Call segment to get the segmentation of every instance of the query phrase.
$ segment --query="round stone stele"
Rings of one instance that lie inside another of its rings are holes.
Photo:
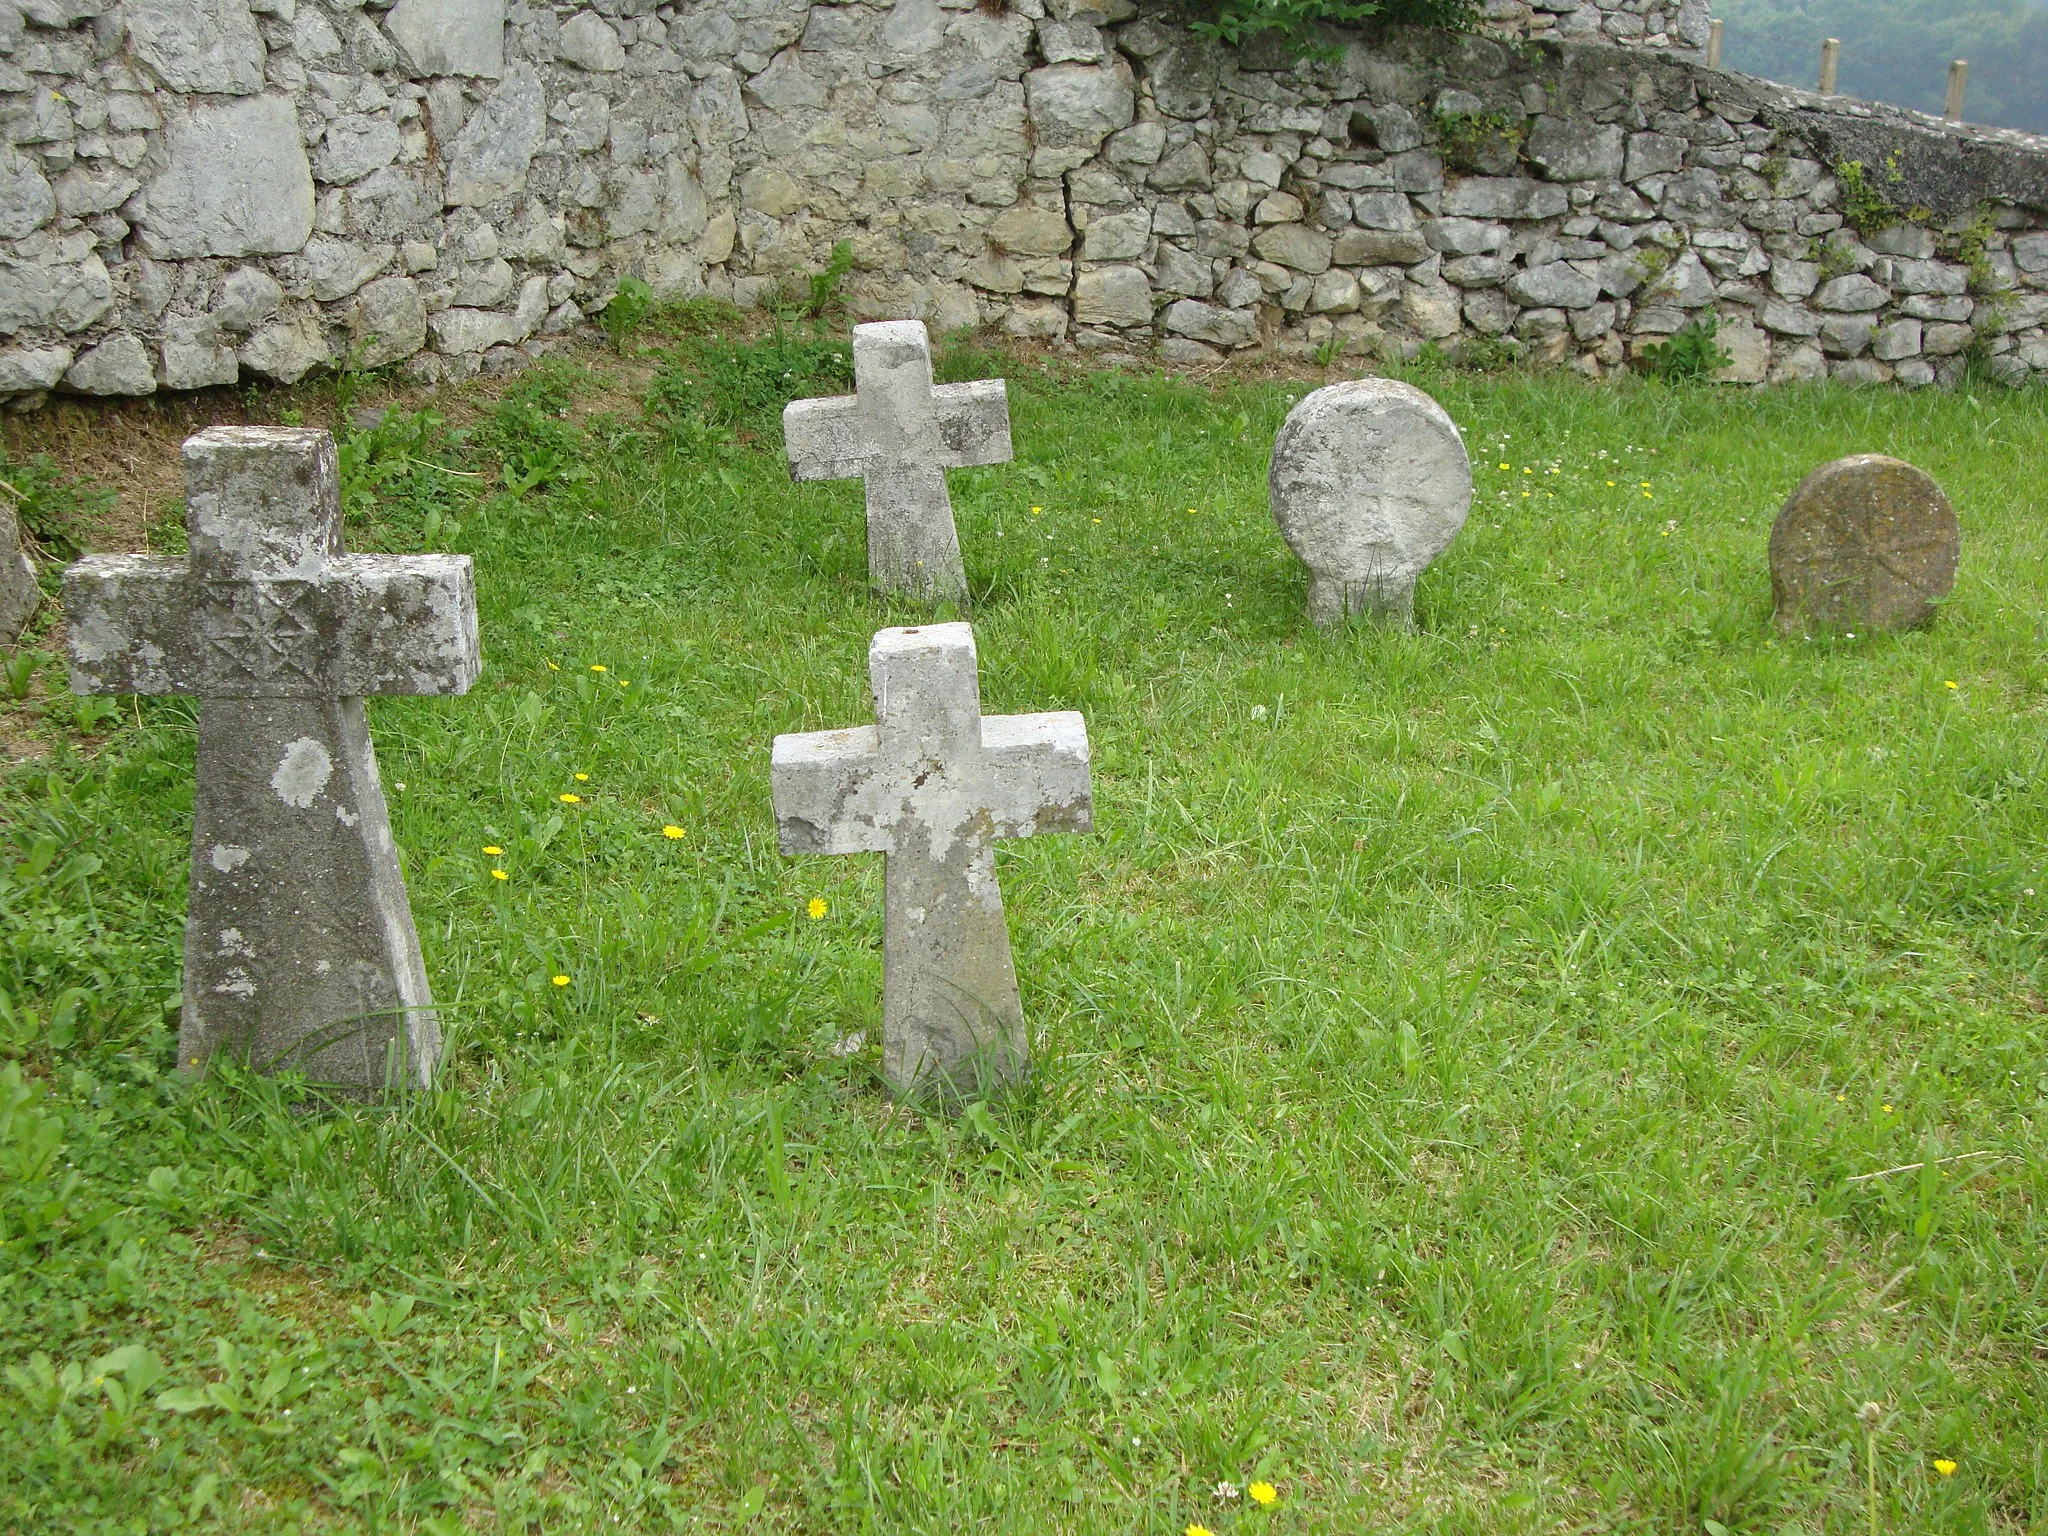
[[[1419,576],[1450,543],[1467,519],[1473,488],[1469,459],[1455,422],[1429,395],[1403,382],[1363,378],[1327,386],[1308,394],[1289,414],[1276,439],[1269,479],[1271,507],[1283,537],[1312,572],[1307,605],[1313,622],[1327,627],[1358,613],[1403,624],[1412,622],[1414,587]]]
[[[1799,485],[1778,516],[1768,543],[1777,628],[1786,634],[1812,629],[1828,632],[1901,631],[1926,622],[1955,585],[1960,551],[1960,529],[1954,510],[1935,479],[1911,464],[1884,455],[1866,454],[1839,459],[1817,468]]]

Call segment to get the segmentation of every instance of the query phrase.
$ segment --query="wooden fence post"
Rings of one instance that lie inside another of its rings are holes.
[[[1954,60],[1949,69],[1944,116],[1948,122],[1962,122],[1969,69],[1968,60]]]
[[[1828,38],[1823,42],[1821,54],[1819,93],[1823,95],[1836,94],[1841,46],[1838,38]]]
[[[1719,70],[1722,66],[1722,53],[1724,22],[1718,19],[1711,21],[1706,54],[1706,64],[1708,68]]]

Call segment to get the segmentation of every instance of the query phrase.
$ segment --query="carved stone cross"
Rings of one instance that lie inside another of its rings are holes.
[[[877,722],[874,726],[776,737],[772,752],[772,786],[782,850],[790,854],[879,852],[885,854],[884,1079],[896,1096],[953,1102],[1022,1074],[1028,1064],[1028,1047],[994,857],[995,840],[1093,829],[1089,746],[1083,717],[1073,712],[984,717],[980,711],[974,638],[967,623],[881,630],[871,643],[869,666]]]
[[[34,564],[22,548],[17,514],[12,504],[0,495],[0,645],[11,644],[22,631],[40,604],[41,597]]]
[[[855,326],[852,343],[857,391],[854,396],[791,401],[783,416],[791,476],[798,481],[860,477],[864,479],[871,584],[879,591],[921,598],[965,598],[967,590],[957,534],[945,480],[945,469],[1007,462],[1013,457],[1005,383],[999,379],[934,387],[928,335],[922,321],[898,321]]]
[[[189,557],[94,556],[73,564],[63,581],[74,692],[196,695],[201,700],[179,1064],[190,1072],[226,1048],[265,1070],[291,1070],[359,1093],[429,1083],[439,1058],[439,1033],[366,725],[365,695],[464,693],[480,669],[471,560],[463,556],[344,555],[335,445],[326,431],[222,426],[199,433],[183,445]]]

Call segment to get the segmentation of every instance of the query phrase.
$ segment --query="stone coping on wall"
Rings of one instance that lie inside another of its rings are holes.
[[[1536,355],[1600,374],[1711,313],[1735,359],[1730,380],[1954,381],[1969,363],[2013,385],[2048,374],[2048,142],[1707,70],[1696,54],[1707,11],[1693,0],[1489,0],[1489,35],[1329,33],[1325,50],[1299,59],[1270,39],[1231,52],[1189,31],[1176,11],[1119,0],[898,0],[883,6],[787,0],[596,0],[0,0],[0,395],[30,405],[51,388],[108,396],[298,377],[349,358],[434,379],[516,364],[599,308],[628,273],[666,297],[704,294],[756,306],[850,246],[849,308],[1197,364],[1245,351]]]

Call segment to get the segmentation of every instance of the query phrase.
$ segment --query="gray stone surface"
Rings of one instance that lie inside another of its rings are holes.
[[[207,315],[174,317],[166,323],[162,348],[162,384],[169,389],[188,390],[236,383],[240,366],[234,350],[222,342],[217,323]]]
[[[1524,152],[1529,161],[1553,181],[1574,181],[1619,178],[1623,173],[1625,153],[1625,131],[1618,125],[1569,120],[1551,116],[1538,117],[1528,136]]]
[[[42,329],[73,332],[85,329],[104,316],[113,304],[112,283],[104,262],[95,252],[76,262],[40,262],[0,256],[0,336]]]
[[[147,186],[138,231],[145,251],[154,258],[229,257],[299,251],[313,231],[314,187],[305,148],[290,98],[270,94],[223,101],[196,99],[167,114],[163,138],[164,166]]]
[[[1442,211],[1446,216],[1487,220],[1532,220],[1563,216],[1570,207],[1569,193],[1559,185],[1522,178],[1469,177],[1449,188],[1443,195]]]
[[[496,78],[503,73],[505,0],[398,0],[386,17],[385,27],[413,72],[421,76],[463,76]]]
[[[1029,1050],[994,859],[995,840],[1093,829],[1089,746],[1084,719],[1076,712],[986,717],[981,714],[973,633],[966,623],[880,630],[871,644],[869,663],[875,726],[777,737],[772,749],[772,786],[782,850],[789,855],[879,852],[885,856],[884,1079],[893,1095],[951,1106],[1020,1076],[1028,1068]]]
[[[240,366],[281,385],[294,383],[309,373],[332,362],[334,357],[317,317],[301,312],[272,322],[255,331],[239,351]]]
[[[546,119],[545,97],[537,74],[530,65],[518,64],[507,70],[501,84],[480,108],[470,114],[457,138],[450,161],[445,196],[450,206],[481,206],[509,197],[524,187],[531,162],[542,141]]]
[[[864,482],[871,584],[879,591],[920,598],[965,599],[967,587],[944,470],[1006,462],[1013,457],[1005,383],[1000,380],[933,386],[928,332],[921,321],[897,321],[858,325],[853,332],[856,395],[790,402],[783,417],[791,478],[801,481],[860,477]]]
[[[1290,412],[1276,440],[1269,477],[1271,506],[1282,535],[1310,570],[1308,612],[1317,625],[1330,626],[1358,613],[1407,625],[1412,619],[1415,581],[1450,543],[1466,520],[1473,492],[1470,463],[1458,429],[1441,407],[1424,392],[1397,380],[1363,379],[1331,385],[1310,393]]]
[[[9,145],[0,144],[0,239],[21,239],[47,223],[57,210],[55,194],[49,182],[35,163]]]
[[[33,562],[23,548],[16,510],[11,500],[0,494],[0,645],[13,645],[40,604],[41,598]]]
[[[125,0],[122,13],[135,54],[173,91],[248,95],[263,89],[265,50],[246,0]]]
[[[296,1071],[356,1094],[430,1083],[439,1056],[439,1035],[367,729],[364,695],[464,693],[480,669],[471,565],[466,556],[345,556],[333,440],[321,430],[210,428],[185,443],[188,557],[88,556],[65,572],[65,602],[74,692],[197,695],[201,701],[180,1066],[198,1072],[217,1051],[230,1050],[266,1071]]]
[[[139,339],[129,333],[118,333],[80,354],[63,377],[62,387],[76,393],[101,396],[138,396],[152,394],[156,387],[155,373],[148,351]]]
[[[55,386],[68,368],[75,353],[68,347],[11,348],[0,350],[0,394],[24,394],[48,390]]]
[[[619,70],[625,62],[625,51],[618,35],[604,19],[591,11],[581,11],[563,23],[559,31],[558,44],[560,56],[567,62],[593,72],[607,72]]]
[[[1904,630],[1926,622],[1954,587],[1960,555],[1960,527],[1952,506],[1934,479],[1908,462],[1868,453],[1834,461],[1815,470],[1800,484],[1779,514],[1771,534],[1769,552],[1777,628],[1786,634],[1811,629],[1837,633]]]

